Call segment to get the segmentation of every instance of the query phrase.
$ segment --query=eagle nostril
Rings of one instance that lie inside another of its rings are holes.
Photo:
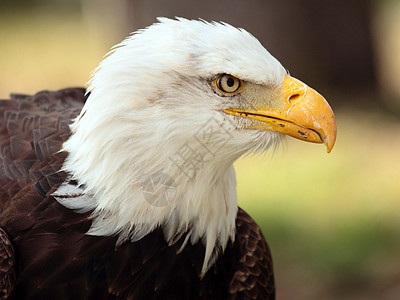
[[[297,94],[294,94],[289,97],[289,102],[291,102],[299,100],[301,96],[299,93],[295,93]]]

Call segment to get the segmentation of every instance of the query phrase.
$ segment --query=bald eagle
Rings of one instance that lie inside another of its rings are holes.
[[[196,20],[160,18],[157,23],[134,33],[111,50],[92,75],[88,89],[70,88],[57,91],[43,91],[33,95],[12,94],[9,99],[0,101],[0,197],[0,293],[3,298],[32,299],[273,299],[275,294],[274,280],[270,251],[259,227],[237,204],[234,160],[251,151],[264,151],[277,145],[285,134],[305,141],[326,144],[329,153],[335,143],[336,127],[333,112],[322,96],[300,81],[291,77],[278,61],[248,32],[223,23]]]

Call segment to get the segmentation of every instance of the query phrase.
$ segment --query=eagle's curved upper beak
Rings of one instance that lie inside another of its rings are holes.
[[[260,102],[258,106],[247,109],[225,109],[224,112],[230,114],[253,119],[260,121],[248,126],[247,128],[270,130],[286,134],[293,137],[306,141],[317,143],[325,143],[328,153],[332,150],[336,139],[336,124],[333,112],[326,100],[317,92],[302,82],[290,76],[286,76],[283,83],[283,87],[276,92],[277,97],[275,102],[279,103],[272,108]]]

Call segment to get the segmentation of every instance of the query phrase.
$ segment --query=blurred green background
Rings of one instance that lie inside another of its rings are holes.
[[[293,75],[306,82],[324,95],[332,105],[337,117],[338,131],[337,143],[331,154],[326,153],[324,147],[289,139],[274,153],[240,159],[236,164],[240,205],[261,225],[273,253],[279,299],[400,299],[400,56],[400,1],[345,1],[289,0],[279,1],[190,1],[176,0],[166,1],[108,0],[56,1],[28,1],[17,0],[0,2],[0,98],[6,98],[10,92],[33,93],[43,89],[57,89],[70,86],[82,86],[108,49],[133,30],[153,23],[156,16],[180,16],[224,21],[250,30]]]

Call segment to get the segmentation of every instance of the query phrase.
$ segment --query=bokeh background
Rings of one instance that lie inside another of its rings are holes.
[[[290,139],[274,153],[240,159],[236,164],[240,205],[248,211],[262,227],[273,253],[279,299],[400,299],[400,27],[400,1],[392,0],[371,1],[365,0],[284,0],[280,1],[262,0],[193,0],[149,1],[129,0],[15,0],[0,2],[0,98],[6,98],[10,92],[33,93],[43,89],[54,89],[85,85],[90,73],[112,46],[134,30],[152,24],[157,16],[197,18],[224,21],[252,32],[274,56],[278,58],[292,75],[306,82],[325,96],[331,104],[337,117],[338,129],[337,143],[331,154],[327,154],[323,146],[310,144]]]

